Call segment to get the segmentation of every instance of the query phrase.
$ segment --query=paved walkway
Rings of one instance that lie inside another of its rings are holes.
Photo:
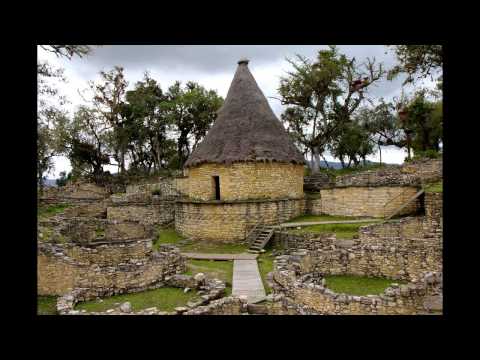
[[[258,302],[264,299],[266,295],[262,280],[259,272],[258,265],[256,260],[234,260],[233,277],[233,285],[232,294],[238,296],[247,296],[248,303],[253,303]]]
[[[370,219],[351,220],[325,221],[304,222],[288,223],[283,223],[278,227],[290,227],[309,226],[313,225],[330,224],[341,224],[358,223],[371,222],[377,220],[381,220],[382,219],[378,219],[372,218]]]
[[[241,253],[239,254],[224,254],[210,253],[212,254],[206,253],[182,253],[184,252],[180,253],[190,259],[194,259],[217,260],[254,260],[257,258],[258,254]]]

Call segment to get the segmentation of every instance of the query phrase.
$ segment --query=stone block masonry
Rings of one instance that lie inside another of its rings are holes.
[[[349,187],[326,189],[320,190],[321,204],[315,203],[315,213],[321,213],[330,215],[349,216],[382,217],[389,214],[398,208],[414,195],[418,192],[418,187],[402,186],[382,186],[380,187]],[[399,215],[414,213],[420,206],[420,201],[417,199],[399,213]]]
[[[167,276],[185,271],[185,257],[181,256],[178,249],[166,247],[159,252],[151,252],[151,240],[144,241],[128,245],[124,244],[118,244],[98,247],[94,250],[72,246],[64,246],[45,243],[39,243],[38,248],[37,274],[38,280],[37,287],[39,295],[62,295],[77,288],[86,288],[93,289],[98,296],[108,296],[133,291],[142,291],[162,281]]]
[[[162,225],[172,223],[175,217],[175,205],[174,201],[169,201],[165,200],[157,203],[144,204],[140,203],[127,203],[108,207],[107,212],[107,219],[118,221],[135,221],[145,225]]]
[[[255,224],[262,219],[266,224],[272,224],[284,222],[300,215],[304,213],[304,207],[305,203],[303,199],[294,200],[290,199],[282,200],[247,201],[227,202],[202,202],[180,201],[176,202],[175,219],[175,227],[178,232],[187,237],[204,240],[226,242],[234,242],[244,240],[249,229]]]
[[[183,186],[186,195],[192,199],[205,200],[211,200],[215,199],[214,183],[212,177],[218,175],[220,183],[220,199],[226,201],[235,200],[258,199],[281,199],[286,198],[297,199],[303,197],[303,177],[304,167],[300,165],[281,163],[263,163],[248,162],[244,163],[233,163],[232,165],[206,164],[184,170],[187,177]]]

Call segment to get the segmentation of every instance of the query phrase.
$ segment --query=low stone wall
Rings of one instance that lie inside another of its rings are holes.
[[[54,243],[70,243],[86,245],[92,244],[122,242],[150,238],[154,235],[154,230],[152,226],[146,225],[136,221],[122,220],[122,221],[85,217],[71,218],[56,217],[46,220],[42,220],[38,222],[38,236],[40,241]]]
[[[126,203],[121,205],[109,206],[107,210],[107,219],[114,221],[134,221],[144,225],[152,226],[153,225],[165,225],[173,222],[175,217],[175,202],[170,200],[165,200],[154,203]]]
[[[74,310],[76,303],[97,299],[104,294],[99,292],[94,288],[78,288],[69,292],[57,299],[57,313],[61,315],[181,315],[200,307],[206,308],[208,304],[224,295],[226,286],[225,283],[217,279],[206,279],[204,275],[200,273],[194,276],[177,274],[172,276],[165,277],[165,281],[153,284],[140,291],[157,289],[164,287],[168,287],[187,288],[197,290],[203,294],[195,301],[187,303],[187,307],[178,307],[172,312],[164,312],[160,311],[155,307],[145,309],[138,311],[133,311],[129,303],[124,303],[117,307],[103,312],[88,312],[84,310]],[[126,289],[127,293],[137,292],[137,290]],[[217,304],[211,307],[218,311],[219,307]]]
[[[283,253],[287,254],[301,250],[316,250],[328,247],[337,243],[336,234],[315,234],[311,233],[299,234],[294,234],[287,231],[275,231],[272,239],[272,243],[275,248],[280,249]]]
[[[332,187],[355,187],[353,186],[364,187],[393,186],[418,186],[422,183],[437,181],[442,178],[443,168],[443,162],[441,158],[439,159],[427,159],[403,164],[402,166],[390,165],[382,168],[355,173],[336,177]]]
[[[349,187],[326,189],[320,190],[321,202],[315,203],[315,213],[319,212],[330,215],[349,216],[382,217],[392,212],[402,205],[418,191],[418,187],[402,186],[361,187]],[[420,201],[417,199],[399,213],[399,215],[415,213],[420,206]]]
[[[77,288],[86,288],[91,289],[99,296],[109,296],[130,291],[141,291],[163,280],[166,276],[185,271],[185,259],[176,248],[170,248],[166,247],[159,252],[150,252],[148,249],[152,244],[126,246],[122,244],[111,245],[97,248],[95,252],[88,249],[78,249],[68,246],[55,245],[47,243],[38,243],[37,277],[38,295],[62,295]],[[134,259],[134,255],[141,258]],[[146,255],[141,259],[142,254]]]
[[[185,312],[184,311],[183,315],[240,315],[245,312],[244,308],[246,303],[237,297],[230,296],[216,300],[205,306],[201,306]]]
[[[244,240],[249,229],[261,219],[270,224],[285,222],[304,213],[304,207],[305,203],[304,199],[287,199],[283,200],[234,201],[230,202],[207,202],[177,201],[175,212],[175,227],[178,232],[187,237],[194,239],[229,242]]]
[[[50,203],[72,202],[79,203],[87,203],[93,201],[97,201],[105,199],[110,195],[105,187],[98,186],[92,183],[82,182],[78,182],[74,183],[70,183],[62,187],[53,187],[45,188],[42,195],[38,198],[41,202]]]
[[[166,197],[177,197],[181,195],[179,188],[181,188],[180,183],[182,183],[183,179],[182,177],[170,177],[166,178],[163,178],[154,183],[142,184],[128,185],[126,188],[126,194],[145,193],[150,193],[150,194],[154,191],[159,191],[161,196]]]
[[[356,296],[345,294],[336,293],[328,288],[328,281],[326,284],[322,281],[322,277],[308,276],[299,277],[283,263],[277,263],[274,275],[275,286],[274,291],[284,294],[283,307],[298,314],[313,315],[401,315],[424,314],[442,311],[442,297],[443,281],[441,273],[431,272],[425,275],[422,279],[403,285],[393,284],[379,295]]]

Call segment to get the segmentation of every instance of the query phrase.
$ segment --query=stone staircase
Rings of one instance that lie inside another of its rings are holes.
[[[415,195],[411,197],[399,207],[397,208],[393,211],[388,214],[385,214],[384,216],[384,220],[388,220],[390,219],[399,213],[406,207],[409,205],[419,197],[426,192],[424,188],[421,188]],[[384,207],[388,204],[387,202]]]
[[[250,232],[248,239],[250,245],[248,251],[248,252],[253,253],[257,253],[261,252],[272,237],[276,226],[270,225],[259,224]]]

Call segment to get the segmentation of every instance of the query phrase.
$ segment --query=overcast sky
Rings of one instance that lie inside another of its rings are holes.
[[[125,78],[129,83],[129,89],[133,88],[136,82],[142,79],[144,71],[148,70],[150,74],[161,86],[165,90],[177,80],[184,82],[194,81],[209,89],[214,89],[225,99],[239,59],[245,57],[250,60],[249,67],[258,84],[268,100],[273,110],[279,118],[284,109],[279,101],[271,97],[278,97],[279,78],[292,68],[285,59],[299,54],[314,60],[318,51],[328,47],[324,45],[164,45],[115,45],[111,46],[94,47],[92,54],[83,58],[66,59],[58,58],[38,47],[38,60],[46,60],[53,65],[65,69],[64,74],[68,81],[66,84],[57,84],[60,91],[71,102],[66,107],[72,114],[77,106],[84,103],[77,91],[86,89],[88,80],[99,80],[99,71],[107,71],[118,65],[124,67]],[[338,45],[340,52],[350,57],[354,56],[360,64],[368,57],[383,63],[387,70],[395,65],[395,58],[390,50],[381,45]],[[372,97],[378,98],[383,97],[388,100],[400,94],[403,76],[393,81],[382,80],[369,91]],[[394,147],[389,147],[382,150],[382,161],[389,163],[402,163],[405,157],[405,152]],[[47,178],[57,178],[60,171],[71,171],[68,159],[58,156],[55,160],[55,169]],[[378,154],[368,159],[378,161]],[[427,80],[424,85],[431,86],[432,82]],[[115,166],[108,170],[116,170]],[[328,160],[333,159],[327,156]]]

